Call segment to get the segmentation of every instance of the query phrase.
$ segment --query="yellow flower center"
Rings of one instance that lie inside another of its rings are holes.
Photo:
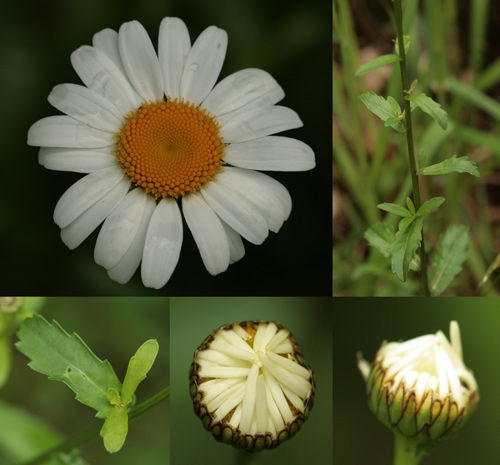
[[[169,197],[177,198],[191,192],[198,192],[204,183],[215,178],[224,163],[222,159],[224,145],[219,134],[219,126],[216,120],[193,104],[168,99],[145,104],[129,114],[116,137],[116,155],[127,176],[135,185],[140,186],[148,193],[158,199]]]

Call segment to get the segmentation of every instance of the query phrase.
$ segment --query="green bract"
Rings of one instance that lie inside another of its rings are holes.
[[[224,326],[212,332],[196,351],[190,374],[190,389],[195,411],[204,425],[218,441],[251,451],[274,448],[294,435],[307,418],[314,401],[314,374],[303,358],[300,348],[290,332],[280,324],[264,321],[247,321]]]
[[[370,367],[365,360],[360,360],[360,368],[366,379],[369,407],[381,422],[396,433],[411,438],[415,443],[430,446],[440,440],[452,437],[463,425],[474,409],[479,399],[478,389],[474,376],[463,364],[459,327],[455,321],[450,324],[451,344],[440,330],[434,335],[423,336],[400,343],[384,343]]]

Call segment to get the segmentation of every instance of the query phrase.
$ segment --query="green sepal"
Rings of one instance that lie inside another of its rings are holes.
[[[102,428],[100,434],[103,439],[104,445],[106,449],[109,453],[114,453],[119,451],[122,447],[125,441],[128,431],[128,416],[126,408],[116,407],[112,407],[107,413],[106,419]]]
[[[126,405],[131,402],[132,397],[141,381],[145,379],[147,374],[153,365],[159,350],[159,346],[156,340],[151,339],[142,344],[134,356],[131,356],[121,391],[121,401]]]

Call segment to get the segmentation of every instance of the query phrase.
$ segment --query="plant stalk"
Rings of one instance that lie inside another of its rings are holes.
[[[102,428],[102,424],[99,424],[92,427],[85,431],[67,439],[52,449],[29,461],[23,463],[22,465],[39,465],[48,460],[55,454],[64,452],[68,452],[98,436]],[[136,418],[168,398],[170,393],[170,387],[167,387],[152,397],[131,409],[128,416],[129,420]]]
[[[396,433],[394,436],[395,442],[394,456],[394,460],[393,465],[417,465],[420,463],[426,452],[426,449],[418,446],[413,439],[405,437],[401,434]]]
[[[417,211],[421,206],[419,182],[416,172],[416,167],[412,127],[411,110],[410,102],[404,98],[406,130],[408,153],[413,192],[413,202]],[[409,87],[406,64],[406,54],[404,48],[404,43],[402,21],[402,15],[401,0],[394,0],[395,16],[398,42],[399,46],[400,66],[401,76],[403,91],[403,98],[408,94]],[[427,261],[425,251],[425,241],[422,227],[422,239],[420,248],[421,276],[421,291],[424,296],[430,296],[427,272]]]

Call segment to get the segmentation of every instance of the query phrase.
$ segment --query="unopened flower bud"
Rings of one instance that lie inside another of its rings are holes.
[[[274,448],[294,435],[307,418],[314,401],[314,378],[313,371],[304,360],[299,346],[289,331],[280,324],[264,321],[247,321],[224,326],[213,331],[196,351],[190,373],[190,388],[195,411],[204,425],[217,440],[251,451]]]
[[[461,428],[474,409],[479,399],[477,384],[472,372],[466,368],[463,361],[460,335],[458,323],[453,320],[450,325],[450,343],[442,332],[438,331],[435,335],[426,335],[403,342],[383,343],[370,367],[366,360],[359,359],[359,367],[367,382],[368,403],[370,408],[380,421],[395,432],[414,439],[416,442],[432,444],[442,439],[450,438]]]

